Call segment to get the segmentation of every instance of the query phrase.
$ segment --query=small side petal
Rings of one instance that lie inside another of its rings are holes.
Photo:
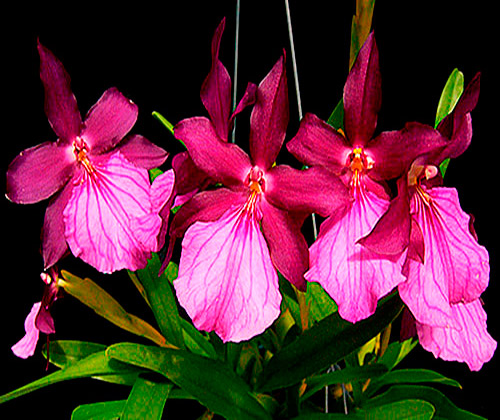
[[[36,146],[25,150],[18,155],[10,164],[7,170],[7,177],[6,195],[10,200],[19,204],[31,204],[46,199],[61,189],[71,176],[74,169],[76,160],[74,155],[70,146],[59,145],[55,142],[46,142]]]
[[[33,306],[30,312],[25,321],[24,326],[26,334],[19,342],[14,345],[11,349],[16,356],[25,359],[33,355],[35,351],[39,336],[39,331],[35,325],[35,319],[40,309],[41,302],[36,302]]]
[[[152,143],[141,135],[132,135],[122,142],[117,150],[130,162],[139,167],[150,170],[151,169],[157,168],[163,164],[168,157],[168,152]]]
[[[215,181],[220,182],[227,186],[240,184],[244,181],[252,166],[249,157],[244,151],[234,144],[224,142],[219,139],[216,133],[213,125],[207,118],[199,117],[193,117],[179,122],[175,127],[175,136],[183,141],[188,149],[188,153],[199,170],[203,171]]]
[[[282,56],[258,86],[257,93],[257,99],[253,109],[250,121],[250,154],[255,164],[264,170],[271,168],[280,150],[284,140],[289,119],[289,110],[287,82],[285,64],[285,57]]]
[[[324,217],[328,216],[332,213],[339,207],[344,206],[350,202],[351,198],[348,190],[340,179],[332,173],[328,172],[321,168],[315,167],[304,170],[298,170],[285,165],[279,165],[274,167],[266,173],[266,189],[265,193],[266,199],[272,204],[283,209],[298,212],[313,213],[317,213]]]
[[[344,137],[331,126],[313,114],[307,113],[301,121],[299,129],[295,137],[287,143],[287,149],[292,154],[300,161],[309,166],[322,166],[335,173],[339,174],[341,170],[345,166],[352,148]]]
[[[178,277],[174,284],[179,302],[191,318],[197,329],[208,331],[215,331],[223,341],[238,342],[249,339],[263,332],[279,316],[281,297],[279,291],[277,274],[271,262],[266,242],[260,230],[258,220],[252,215],[245,212],[242,207],[232,207],[218,221],[205,223],[195,223],[186,233],[184,237]]]
[[[468,303],[459,303],[452,306],[452,315],[460,328],[456,329],[452,328],[434,327],[423,324],[417,323],[417,330],[420,344],[424,348],[443,360],[452,361],[465,362],[473,372],[481,369],[484,363],[488,362],[492,358],[498,344],[487,331],[487,316],[482,306],[481,299],[476,300]]]
[[[308,268],[308,254],[307,243],[300,230],[305,216],[300,214],[295,214],[275,207],[263,200],[261,206],[263,214],[262,225],[262,230],[269,246],[270,253],[272,262],[276,268],[283,276],[300,290],[305,291],[306,287],[304,275]]]
[[[38,50],[40,57],[40,77],[44,86],[45,94],[45,112],[50,123],[54,131],[64,144],[70,144],[79,135],[81,127],[81,116],[78,108],[76,99],[71,89],[70,82],[70,78],[61,62],[55,56],[51,51],[38,42]]]
[[[109,150],[122,140],[135,124],[138,113],[138,107],[115,88],[111,88],[106,90],[98,101],[89,111],[84,122],[84,127],[81,133],[81,136],[89,147],[92,154],[100,154]]]

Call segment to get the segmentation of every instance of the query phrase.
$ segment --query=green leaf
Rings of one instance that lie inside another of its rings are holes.
[[[442,419],[465,420],[478,420],[483,418],[474,414],[461,409],[455,405],[441,392],[432,387],[417,385],[395,385],[384,393],[374,398],[366,400],[362,405],[363,410],[413,398],[426,401],[433,405],[435,409],[435,414],[432,418],[437,420]]]
[[[396,366],[415,348],[419,341],[411,338],[402,342],[394,342],[389,345],[384,353],[378,360],[378,362],[384,364],[390,371]]]
[[[344,419],[349,420],[430,420],[433,416],[435,410],[431,403],[417,399],[409,399],[407,400],[399,401],[367,409],[357,409],[347,415],[338,413],[327,414],[323,413],[306,414],[294,418],[294,420],[323,420],[336,419],[340,420]]]
[[[302,398],[303,401],[326,386],[334,384],[348,383],[362,381],[383,375],[387,373],[387,369],[384,365],[378,364],[370,365],[356,367],[349,367],[324,374],[310,377],[306,381],[307,386],[306,391]]]
[[[152,116],[162,123],[163,126],[173,135],[174,135],[174,128],[173,124],[168,121],[163,115],[156,111],[152,111]]]
[[[148,323],[139,318],[134,315],[128,313],[124,309],[116,300],[97,284],[88,278],[82,279],[62,269],[61,274],[64,280],[59,279],[59,285],[64,288],[66,292],[79,300],[84,304],[92,309],[99,315],[121,328],[134,334],[148,339],[161,346],[167,346],[165,338],[153,327]]]
[[[353,16],[351,30],[350,58],[349,59],[349,69],[351,69],[362,46],[366,40],[370,32],[372,21],[375,0],[356,0],[356,14]]]
[[[133,387],[124,407],[120,420],[161,420],[165,403],[173,386],[171,382],[164,381],[160,382],[153,381],[140,377],[138,377],[136,382]]]
[[[117,401],[110,401],[81,405],[74,410],[72,414],[71,420],[115,420],[119,419],[125,405],[126,400],[121,400]]]
[[[0,404],[42,388],[57,383],[68,380],[89,377],[105,377],[109,375],[121,375],[135,373],[142,371],[136,367],[124,364],[114,360],[110,360],[103,351],[93,354],[81,360],[70,365],[63,369],[53,373],[0,397]]]
[[[455,68],[452,72],[447,81],[440,97],[437,109],[435,123],[435,127],[449,114],[452,112],[464,90],[464,74]],[[440,164],[441,175],[444,177],[450,161],[449,157]]]
[[[105,350],[106,346],[101,344],[86,342],[66,340],[58,340],[50,343],[49,361],[56,366],[63,369],[85,358],[92,354]],[[135,382],[139,374],[143,371],[139,369],[133,369],[132,371],[124,374],[116,375],[96,376],[93,378],[107,382],[132,386]],[[46,348],[44,348],[43,353],[44,357],[47,357]]]
[[[186,348],[192,352],[200,355],[209,357],[215,359],[217,358],[217,354],[214,348],[210,342],[208,336],[198,330],[189,322],[181,318],[181,322],[183,338]]]
[[[250,391],[249,386],[226,365],[218,360],[210,359],[181,350],[160,348],[130,343],[120,343],[107,348],[107,355],[117,360],[154,371],[163,375],[190,394],[212,411],[229,419],[270,419],[269,415]]]
[[[333,127],[338,130],[343,129],[344,111],[343,103],[343,99],[341,98],[329,118],[328,117],[327,123]]]
[[[441,94],[438,105],[437,110],[435,122],[435,127],[437,127],[441,120],[451,113],[463,92],[464,88],[464,76],[462,72],[455,68],[449,77]]]
[[[371,383],[367,391],[368,395],[372,395],[383,386],[391,384],[414,383],[437,383],[451,386],[461,388],[461,385],[455,380],[449,378],[435,371],[424,369],[398,369],[390,372],[379,378],[374,379]]]
[[[403,305],[398,295],[394,294],[380,302],[376,313],[372,316],[355,324],[350,323],[344,320],[336,313],[329,316],[307,330],[293,342],[274,355],[265,367],[258,381],[258,388],[262,391],[269,391],[296,384],[308,376],[328,367],[342,359],[380,332],[399,315],[402,309]]]
[[[175,297],[170,281],[169,275],[173,274],[172,267],[164,272],[161,276],[158,275],[162,264],[158,255],[154,253],[146,267],[135,272],[140,282],[144,288],[144,292],[152,310],[161,332],[168,342],[180,348],[184,348],[184,340],[180,323],[181,321]]]
[[[306,303],[309,307],[309,313],[312,318],[315,322],[320,321],[330,315],[337,311],[337,306],[333,300],[318,283],[314,282],[308,282],[307,286],[306,297]]]

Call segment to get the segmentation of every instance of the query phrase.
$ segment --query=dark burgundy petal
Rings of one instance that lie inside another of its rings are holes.
[[[200,189],[208,183],[207,174],[199,170],[189,156],[187,152],[183,152],[174,156],[172,160],[172,167],[174,170],[176,178],[176,195],[184,195]]]
[[[48,269],[58,262],[66,253],[68,249],[64,233],[65,229],[63,216],[63,212],[71,196],[73,187],[72,182],[68,182],[64,188],[51,200],[46,210],[42,232],[42,254],[44,262],[44,269]]]
[[[246,199],[245,195],[240,192],[230,190],[226,188],[221,188],[214,190],[204,191],[197,194],[180,208],[173,218],[170,230],[171,237],[176,238],[181,238],[189,226],[198,221],[207,222],[217,220],[230,206],[244,203]]]
[[[152,143],[141,135],[133,135],[129,137],[119,145],[119,150],[127,160],[137,166],[148,170],[161,166],[166,160],[168,156],[168,152]]]
[[[388,209],[377,222],[369,234],[358,240],[357,242],[374,252],[384,255],[399,255],[408,247],[410,240],[410,235],[411,223],[409,197],[406,177],[403,177],[398,180],[398,196],[391,201]]]
[[[7,198],[14,202],[21,204],[25,204],[34,203],[45,199],[49,197],[59,190],[68,180],[72,175],[75,165],[76,160],[72,150],[71,146],[59,145],[55,142],[46,142],[36,146],[25,150],[18,155],[11,163],[8,168],[6,176],[7,180],[6,192]]]
[[[344,89],[343,101],[344,103],[344,126],[347,137],[354,146],[363,146],[371,139],[375,130],[377,122],[377,117],[381,104],[381,78],[379,68],[379,58],[378,51],[373,32],[368,37],[360,51],[356,60],[348,76]]]
[[[291,153],[300,161],[309,166],[322,166],[327,168],[333,172],[339,173],[345,166],[352,148],[347,142],[345,138],[331,126],[313,114],[308,113],[302,120],[298,131],[296,135],[291,141],[287,143],[287,149]]]
[[[221,39],[225,25],[225,17],[221,22],[216,30],[212,40],[212,66],[209,74],[203,82],[200,95],[202,102],[207,110],[215,127],[215,130],[220,139],[226,141],[228,140],[228,126],[230,114],[231,102],[231,80],[227,70],[218,58]]]
[[[403,130],[383,132],[368,144],[366,153],[370,155],[374,162],[370,175],[376,178],[383,179],[390,179],[398,177],[408,170],[412,162],[420,155],[427,154],[434,151],[439,152],[448,144],[447,139],[441,135],[438,131],[427,125],[415,122],[411,122],[406,124]]]
[[[257,85],[252,83],[248,83],[247,87],[243,96],[239,103],[237,105],[230,119],[229,126],[230,131],[233,127],[235,117],[240,113],[247,107],[254,104],[256,100],[257,90]]]
[[[252,112],[250,123],[250,154],[254,163],[262,169],[265,170],[271,167],[275,161],[284,140],[289,119],[289,112],[287,82],[285,64],[285,58],[283,55],[259,85],[257,92],[257,99]]]
[[[262,224],[262,230],[269,246],[271,259],[277,270],[289,281],[301,291],[306,291],[306,284],[304,275],[308,268],[309,253],[307,244],[300,230],[304,217],[299,214],[294,214],[277,208],[262,199],[261,204],[263,213]]]
[[[111,88],[104,92],[98,101],[89,111],[84,122],[84,127],[81,133],[81,137],[89,147],[92,154],[100,154],[109,150],[122,140],[131,129],[136,121],[138,113],[138,106],[124,96],[115,88]]]
[[[81,127],[81,116],[79,112],[76,99],[72,92],[70,85],[70,78],[62,64],[51,51],[38,42],[38,50],[40,57],[40,77],[44,86],[45,94],[45,112],[50,123],[54,131],[63,143],[71,143],[75,137],[79,135]]]
[[[221,182],[227,186],[231,185],[240,184],[244,182],[252,166],[248,155],[235,144],[226,143],[220,140],[216,133],[213,125],[207,118],[201,117],[194,117],[180,121],[174,128],[175,136],[184,142],[190,156],[197,167],[217,182]]]
[[[298,170],[285,165],[280,165],[273,168],[266,173],[266,183],[265,196],[268,201],[275,206],[290,211],[310,213],[317,213],[324,217],[329,216],[337,207],[344,206],[352,199],[349,191],[340,179],[331,173],[319,167],[315,167],[304,170]]]

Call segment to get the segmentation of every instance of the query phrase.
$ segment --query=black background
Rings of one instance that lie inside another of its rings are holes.
[[[38,76],[39,62],[36,46],[37,37],[61,59],[72,78],[72,86],[83,116],[107,88],[115,86],[140,107],[139,119],[133,130],[173,153],[180,151],[179,145],[150,114],[155,109],[174,123],[185,117],[205,114],[199,98],[199,89],[210,67],[210,43],[213,32],[223,17],[228,17],[220,58],[232,74],[234,51],[235,1],[167,1],[150,4],[146,2],[109,4],[67,3],[63,6],[13,6],[2,17],[2,154],[2,174],[14,157],[24,149],[55,138],[43,112],[43,90]],[[439,94],[451,71],[456,67],[463,71],[467,83],[478,70],[482,72],[481,98],[473,116],[474,138],[469,150],[451,163],[445,183],[458,189],[463,210],[475,214],[478,239],[490,251],[491,269],[490,286],[483,296],[489,317],[489,330],[495,339],[500,339],[497,298],[498,294],[498,171],[498,72],[497,67],[498,35],[495,30],[495,10],[490,10],[487,1],[457,2],[451,0],[410,2],[379,0],[375,6],[374,27],[380,54],[383,89],[383,102],[378,125],[378,131],[400,129],[406,121],[419,121],[433,125]],[[33,303],[41,298],[39,235],[46,203],[25,206],[13,204],[5,198],[1,200],[3,242],[0,365],[3,369],[0,394],[7,392],[45,375],[45,362],[39,351],[29,360],[17,359],[9,348],[24,335],[23,322]],[[348,69],[350,26],[356,2],[292,1],[291,8],[304,112],[312,112],[326,120],[341,96]],[[291,139],[299,127],[283,1],[242,1],[240,43],[239,98],[249,80],[258,84],[286,48],[287,52],[291,111],[287,140]],[[80,404],[127,397],[128,388],[87,380],[78,380],[52,386],[0,406],[0,418],[24,418],[35,413],[38,418],[69,419],[72,409]],[[431,368],[456,379],[463,384],[463,390],[443,389],[457,405],[487,417],[494,410],[498,375],[498,355],[478,373],[471,373],[465,364],[442,362],[418,347],[403,364],[408,367]],[[108,324],[78,302],[69,297],[58,302],[54,309],[58,339],[75,339],[110,343],[136,339]],[[69,257],[61,266],[77,274],[89,276],[100,283],[131,312],[153,321],[124,272],[107,277]],[[238,125],[238,143],[246,148],[248,114],[243,114]],[[171,413],[183,405],[168,401],[166,411]],[[184,411],[180,418],[195,418],[196,414]]]

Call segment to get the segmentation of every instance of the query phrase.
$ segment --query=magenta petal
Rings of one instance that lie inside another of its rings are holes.
[[[168,156],[168,152],[152,143],[141,135],[132,135],[121,143],[120,144],[117,150],[130,162],[139,167],[146,169],[150,169],[157,168],[165,162]]]
[[[306,285],[304,275],[308,268],[308,253],[307,244],[300,230],[304,217],[298,214],[294,214],[277,208],[263,200],[261,204],[263,213],[262,226],[262,230],[269,246],[271,259],[276,268],[283,276],[300,290],[305,291]]]
[[[234,144],[224,142],[219,140],[212,123],[207,118],[201,117],[193,117],[179,122],[175,127],[175,136],[183,141],[188,149],[188,153],[199,170],[203,171],[214,180],[228,186],[242,183],[246,178],[252,166],[249,157],[244,151]]]
[[[174,206],[182,205],[195,195],[199,190],[210,182],[206,174],[197,168],[187,152],[183,152],[175,155],[172,160],[172,167],[175,173],[176,181],[176,196]]]
[[[138,106],[124,96],[115,88],[111,88],[104,92],[100,99],[89,111],[84,122],[84,127],[81,133],[81,137],[89,147],[92,154],[100,154],[114,147],[131,129],[136,121],[138,113]]]
[[[65,186],[50,202],[46,210],[44,220],[42,231],[42,254],[44,262],[44,269],[47,269],[59,261],[67,252],[68,248],[64,234],[65,230],[63,212],[71,196],[73,188],[73,184],[70,180]]]
[[[351,199],[348,190],[340,179],[331,173],[321,168],[315,167],[304,170],[298,170],[285,165],[278,165],[266,172],[266,188],[265,193],[266,199],[272,204],[276,206],[287,210],[310,213],[317,213],[325,217],[331,214],[339,207],[348,204]]]
[[[424,192],[429,195],[432,205],[426,205],[419,194],[415,194],[412,200],[412,216],[421,228],[425,247],[424,263],[409,260],[408,281],[399,286],[400,295],[419,323],[427,325],[445,327],[454,323],[450,305],[460,302],[469,302],[478,298],[485,289],[489,281],[489,259],[487,250],[478,244],[469,229],[469,216],[461,210],[456,190],[451,188],[433,188]]]
[[[46,142],[36,146],[25,150],[18,155],[10,164],[7,171],[7,180],[6,195],[12,201],[21,204],[28,204],[37,202],[46,199],[62,188],[71,176],[73,172],[76,160],[72,150],[71,146],[59,145],[55,142]]]
[[[159,215],[162,221],[161,227],[159,231],[156,246],[149,249],[156,252],[160,250],[164,245],[167,232],[169,217],[173,202],[174,197],[173,195],[175,184],[175,175],[173,170],[168,170],[156,178],[155,179],[151,187],[151,201],[153,213]]]
[[[333,215],[322,224],[318,238],[310,249],[310,269],[306,274],[306,280],[320,283],[337,304],[342,318],[352,322],[357,322],[371,315],[375,312],[378,299],[390,292],[394,287],[405,280],[401,273],[402,257],[393,260],[375,253],[357,243],[358,239],[366,235],[389,206],[389,202],[380,198],[370,191],[359,191],[355,200],[348,208]]]
[[[376,127],[377,121],[377,117],[381,104],[381,78],[379,68],[379,60],[378,49],[372,32],[368,37],[361,49],[353,66],[347,78],[344,90],[343,100],[344,106],[344,126],[347,137],[354,146],[363,146],[371,139]]]
[[[254,84],[249,82],[242,98],[236,107],[233,113],[230,118],[229,124],[229,128],[232,129],[234,125],[234,120],[236,116],[240,113],[247,107],[254,104],[256,100],[257,91],[258,87]]]
[[[141,219],[149,224],[143,226],[142,229],[155,231],[150,236],[157,235],[161,224],[158,216],[152,211],[150,199],[150,182],[147,170],[134,166],[118,152],[99,162],[92,162],[95,171],[90,174],[84,170],[81,177],[73,187],[72,195],[64,211],[65,236],[72,253],[100,271],[107,273],[124,268],[135,270],[144,267],[150,254],[150,249],[145,248],[135,235],[133,220]],[[140,238],[144,239],[144,232],[140,232]]]
[[[287,82],[284,56],[282,56],[258,86],[257,95],[257,99],[252,112],[250,123],[250,154],[255,164],[264,170],[269,169],[275,161],[284,140],[289,119],[289,112]]]
[[[240,206],[229,209],[218,221],[205,223],[198,222],[189,228],[184,237],[178,277],[174,284],[179,302],[191,318],[197,329],[208,331],[215,331],[224,342],[230,341],[237,342],[249,339],[263,332],[279,316],[281,298],[278,285],[278,277],[270,258],[266,242],[260,230],[259,221]]]
[[[372,171],[377,178],[384,179],[392,179],[400,176],[409,169],[411,164],[418,156],[435,151],[441,151],[448,143],[447,139],[441,135],[438,131],[427,125],[414,122],[406,124],[403,130],[383,132],[369,143],[367,147],[374,160],[374,164]]]
[[[19,342],[14,345],[11,349],[16,356],[25,359],[33,355],[35,351],[39,336],[39,331],[35,325],[35,319],[40,309],[41,302],[36,302],[33,306],[30,312],[25,321],[24,326],[26,334]]]
[[[313,114],[308,113],[303,118],[296,136],[287,144],[288,151],[304,164],[311,166],[322,166],[336,173],[340,173],[341,169],[345,166],[352,149],[344,137],[331,126]]]
[[[201,88],[201,99],[210,116],[215,128],[216,133],[221,140],[228,141],[228,128],[231,104],[231,80],[227,70],[218,58],[221,39],[225,25],[225,17],[221,22],[216,30],[212,40],[212,66],[210,72],[204,81]]]
[[[424,348],[443,360],[452,361],[465,362],[473,372],[481,369],[484,363],[488,361],[492,358],[497,346],[496,342],[487,331],[487,317],[480,299],[467,303],[459,303],[452,306],[452,316],[456,321],[458,328],[435,327],[417,323],[417,330],[420,344]]]
[[[38,42],[38,49],[40,57],[40,77],[45,89],[45,112],[50,123],[54,131],[64,144],[71,144],[74,139],[79,135],[81,127],[81,116],[79,112],[76,99],[72,92],[70,85],[70,78],[62,64],[54,55],[51,51]]]

